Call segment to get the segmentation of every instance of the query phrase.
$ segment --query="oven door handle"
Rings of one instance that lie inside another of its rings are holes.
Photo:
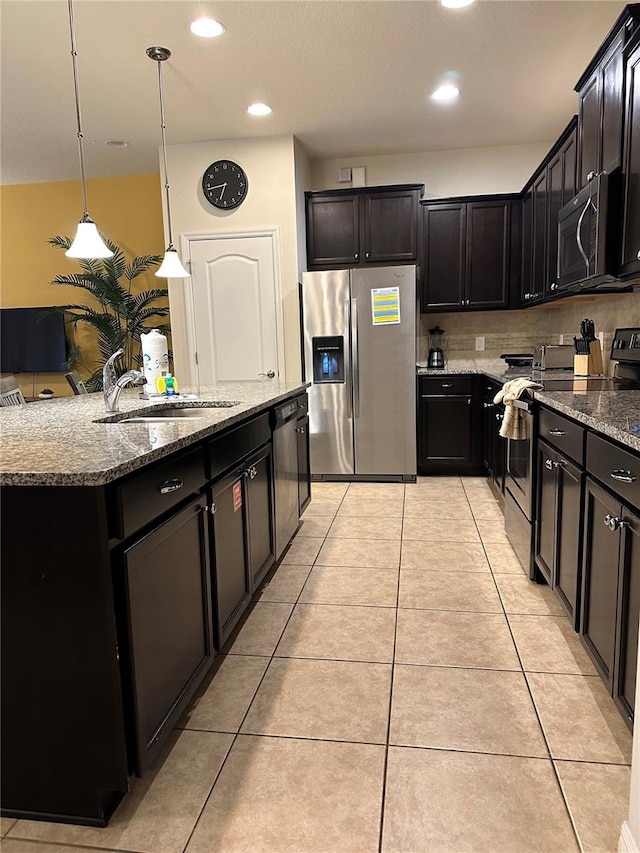
[[[517,409],[524,411],[528,413],[532,413],[532,409],[531,404],[525,401],[517,399],[519,400],[513,400],[511,404]]]
[[[586,266],[587,275],[589,271],[589,259],[584,250],[581,237],[581,229],[585,215],[591,204],[591,199],[590,196],[582,211],[579,218],[576,231],[576,239],[578,248]]]

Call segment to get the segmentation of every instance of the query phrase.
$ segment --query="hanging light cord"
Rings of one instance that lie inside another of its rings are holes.
[[[84,157],[83,137],[80,106],[78,77],[76,39],[75,32],[72,0],[68,0],[70,32],[71,42],[71,51],[73,72],[77,126],[77,134],[79,150],[79,155],[81,171],[81,179],[83,202],[83,217],[81,221],[89,219],[88,211]]]
[[[168,175],[166,145],[166,131],[163,94],[162,61],[167,58],[167,56],[160,58],[154,56],[156,59],[158,67],[158,75],[161,121],[161,127],[164,175],[165,181],[164,185],[166,197],[166,204],[167,220],[169,239],[169,250],[173,250],[172,228],[170,202],[169,192],[170,188]]]

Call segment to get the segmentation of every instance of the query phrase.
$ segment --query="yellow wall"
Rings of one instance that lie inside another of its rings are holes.
[[[76,288],[49,284],[57,274],[69,274],[80,271],[78,263],[66,258],[63,251],[50,246],[46,240],[55,235],[74,237],[77,223],[82,213],[82,199],[79,181],[0,186],[0,307],[44,306],[86,301],[84,293]],[[89,211],[102,234],[121,247],[128,257],[147,254],[163,254],[165,248],[163,234],[161,188],[159,174],[153,174],[88,180]],[[72,393],[63,374],[37,374],[24,374],[19,377],[24,396],[31,396],[34,385],[36,394],[45,386],[51,388],[58,396]],[[80,362],[75,367],[85,379],[96,366],[97,351],[91,338],[78,329],[74,339],[82,349]],[[156,278],[151,271],[135,280],[138,288],[165,286],[167,282]]]

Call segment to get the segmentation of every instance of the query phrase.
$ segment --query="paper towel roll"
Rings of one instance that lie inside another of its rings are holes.
[[[143,372],[147,382],[144,391],[148,394],[157,393],[156,384],[157,379],[168,374],[169,369],[167,337],[157,329],[153,329],[140,335],[143,361]]]

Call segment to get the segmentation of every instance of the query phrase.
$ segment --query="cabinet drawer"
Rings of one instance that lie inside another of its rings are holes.
[[[541,408],[539,422],[539,436],[572,458],[582,466],[584,457],[584,450],[585,428],[553,411]]]
[[[241,426],[221,436],[210,441],[207,446],[208,457],[207,474],[209,479],[216,478],[263,444],[271,439],[271,431],[269,423],[269,413],[265,412],[264,414]]]
[[[165,462],[144,470],[115,487],[112,497],[110,533],[114,537],[124,539],[201,488],[205,481],[204,449],[199,447],[193,450],[182,453]]]
[[[450,376],[443,375],[438,377],[420,377],[420,393],[423,395],[435,396],[448,395],[466,395],[472,393],[473,376],[460,376],[456,375]]]
[[[616,493],[636,507],[640,507],[640,458],[632,452],[625,450],[597,435],[587,434],[587,469],[590,474],[602,482],[607,488]]]

